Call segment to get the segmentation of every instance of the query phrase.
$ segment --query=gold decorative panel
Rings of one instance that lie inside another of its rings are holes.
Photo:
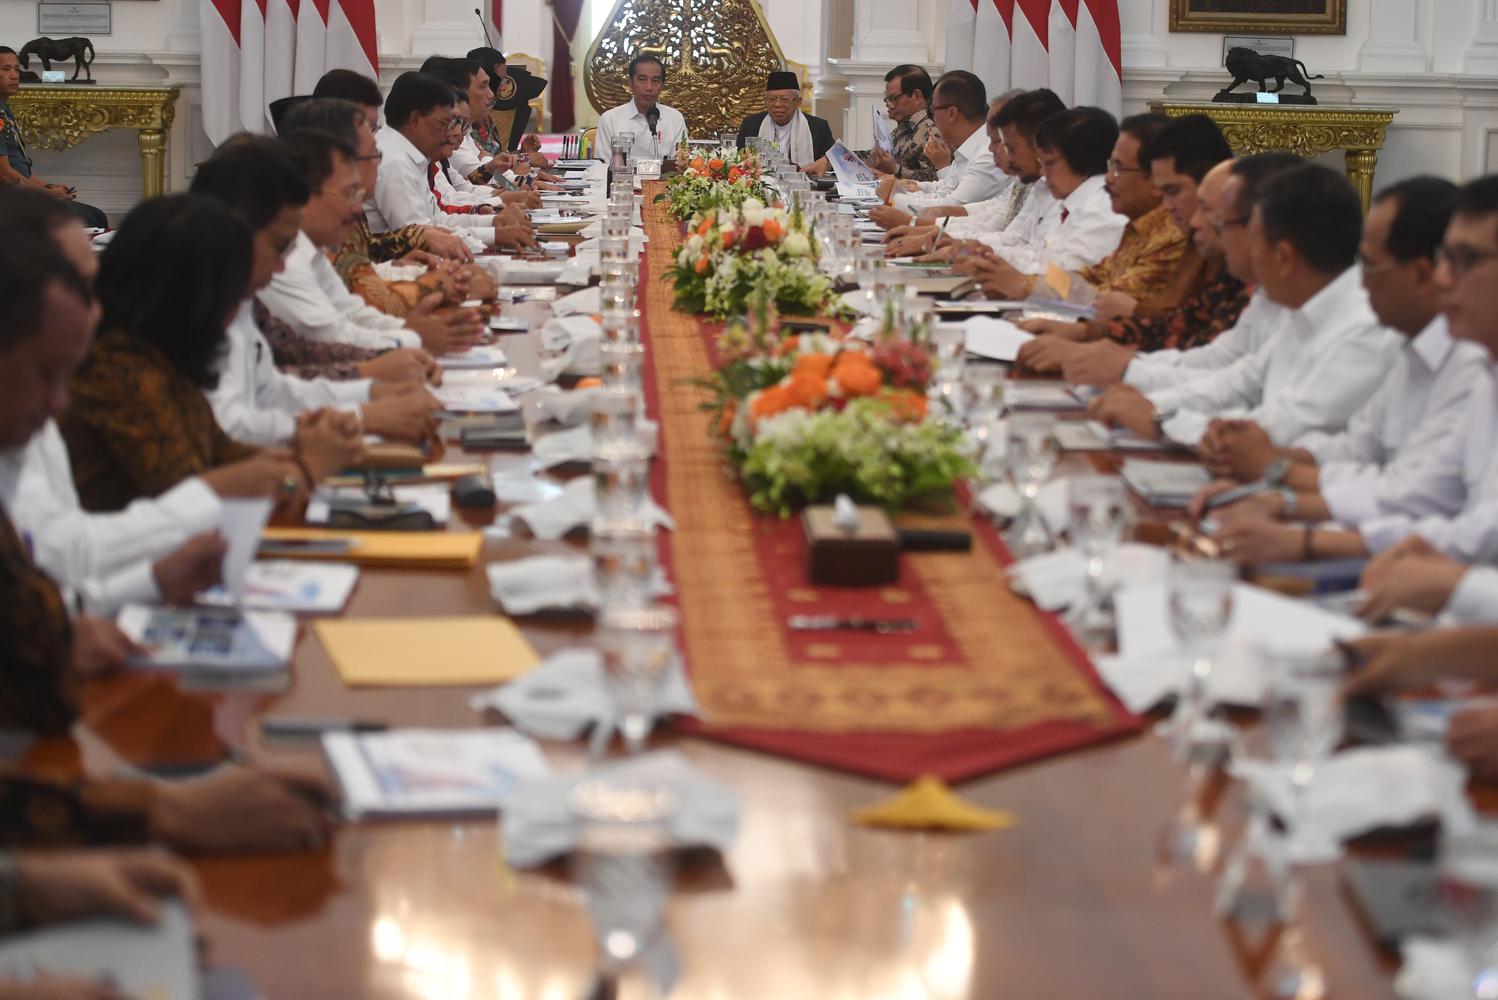
[[[745,116],[763,111],[765,80],[769,73],[782,68],[784,57],[756,0],[617,0],[607,23],[590,48],[584,67],[584,86],[590,101],[599,113],[629,101],[628,63],[639,54],[659,56],[667,70],[661,102],[681,110],[693,134],[739,128]]]
[[[26,84],[10,102],[28,143],[37,149],[67,150],[94,134],[113,129],[136,130],[141,159],[143,195],[149,199],[165,191],[165,156],[167,136],[174,120],[179,85],[125,87],[104,85]]]
[[[1151,110],[1173,117],[1202,113],[1217,123],[1234,152],[1240,156],[1281,149],[1308,158],[1335,150],[1345,151],[1346,175],[1362,197],[1365,213],[1371,201],[1378,150],[1383,147],[1386,131],[1397,113],[1396,109],[1351,107],[1242,104],[1164,101],[1150,103]]]

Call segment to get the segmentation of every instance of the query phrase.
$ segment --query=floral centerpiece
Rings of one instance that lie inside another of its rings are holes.
[[[753,507],[784,516],[810,503],[829,502],[839,494],[894,510],[918,501],[950,499],[954,482],[975,472],[970,448],[961,430],[927,417],[927,389],[932,376],[931,358],[921,347],[903,340],[871,345],[819,333],[788,338],[772,344],[769,337],[732,325],[719,340],[721,368],[703,383],[714,394],[707,406],[714,414],[712,425],[748,489]]]
[[[752,292],[760,291],[783,313],[804,315],[816,313],[832,300],[832,284],[817,268],[817,244],[803,214],[797,209],[790,212],[769,206],[758,199],[749,199],[736,208],[713,210],[692,219],[686,240],[678,250],[671,278],[675,285],[675,308],[689,312],[706,313],[721,319],[744,311]]]
[[[769,191],[761,181],[758,160],[745,150],[725,155],[720,153],[705,157],[698,155],[690,159],[684,168],[669,180],[666,192],[658,196],[656,200],[669,199],[669,213],[679,221],[686,221],[709,211],[736,208],[752,198],[762,202],[768,199]]]

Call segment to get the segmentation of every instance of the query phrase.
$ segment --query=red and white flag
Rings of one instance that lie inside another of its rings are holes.
[[[309,93],[326,69],[346,68],[378,78],[374,0],[200,0],[202,31],[202,89],[205,132],[216,145],[238,131],[271,132],[268,104],[283,97]]]
[[[982,78],[991,97],[1012,89],[1051,88],[1068,106],[1087,105],[1102,107],[1118,115],[1121,110],[1121,29],[1117,0],[978,0],[971,16],[966,13],[975,0],[949,0],[947,69],[969,69]],[[962,37],[961,25],[971,25],[971,38]]]

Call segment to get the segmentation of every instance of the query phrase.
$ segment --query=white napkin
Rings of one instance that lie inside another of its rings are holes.
[[[549,610],[554,611],[576,610],[590,612],[596,611],[600,603],[600,596],[590,557],[578,556],[541,556],[489,564],[486,569],[492,597],[511,615],[527,615]],[[662,597],[673,592],[663,569],[658,566],[651,584],[651,597]]]
[[[860,316],[872,316],[876,310],[869,297],[862,288],[858,288],[842,293],[840,297],[841,304]]]
[[[546,260],[542,261],[500,257],[489,257],[484,259],[496,262],[491,265],[491,270],[499,283],[507,285],[548,285],[560,283],[561,276],[566,268],[566,262],[562,260]]]
[[[666,750],[602,766],[586,774],[565,775],[527,781],[517,786],[505,811],[501,830],[507,862],[518,868],[531,868],[570,851],[578,833],[568,805],[573,788],[584,780],[607,777],[647,781],[674,791],[677,807],[669,822],[672,840],[677,847],[708,847],[723,853],[730,846],[738,830],[739,806],[733,792],[692,768],[676,750]]]
[[[612,703],[604,684],[601,656],[598,650],[568,649],[554,654],[517,680],[472,697],[469,705],[476,711],[493,709],[501,712],[521,731],[540,739],[563,740],[577,739],[591,726],[604,727],[604,741],[614,725]],[[671,714],[694,715],[699,711],[692,691],[679,663],[662,682],[655,708],[656,715]]]
[[[512,517],[523,522],[538,540],[558,540],[576,528],[590,523],[595,511],[594,485],[591,477],[584,476],[573,480],[564,487],[560,496],[547,501],[522,505],[513,509]],[[652,499],[646,502],[646,514],[654,525],[669,530],[675,530],[675,520]]]
[[[543,369],[558,368],[556,374],[564,373],[582,376],[599,374],[601,363],[602,326],[589,316],[576,315],[548,320],[540,331],[541,341],[545,349],[552,352],[563,352],[563,359],[553,359],[543,362]],[[594,293],[596,300],[597,288],[585,290]]]
[[[551,386],[528,401],[535,407],[541,421],[550,421],[566,426],[575,425],[588,419],[590,402],[597,394],[597,389],[584,389],[567,391]]]
[[[593,458],[593,441],[591,429],[586,423],[578,426],[545,434],[533,442],[532,455],[541,469],[548,469],[570,463],[590,463]],[[637,437],[646,454],[655,455],[658,432],[658,425],[653,421],[641,419],[637,423]]]
[[[1316,767],[1291,847],[1292,855],[1314,844],[1335,844],[1382,826],[1406,826],[1430,817],[1439,817],[1444,833],[1463,834],[1476,828],[1476,817],[1465,795],[1466,770],[1438,749],[1426,745],[1352,749],[1336,755]],[[1288,818],[1296,815],[1289,765],[1257,760],[1235,760],[1229,771],[1256,791],[1277,815]]]
[[[1145,712],[1179,692],[1189,680],[1193,663],[1191,655],[1178,651],[1165,651],[1140,656],[1104,655],[1094,656],[1094,664],[1105,683],[1132,712]],[[1264,701],[1268,679],[1268,667],[1262,650],[1253,641],[1240,638],[1225,640],[1213,656],[1205,687],[1208,703],[1258,708]]]
[[[1449,940],[1416,936],[1406,939],[1400,944],[1403,964],[1394,981],[1394,988],[1398,995],[1406,1000],[1472,1000],[1472,977],[1465,954],[1458,944]]]
[[[1011,569],[1035,604],[1045,611],[1055,611],[1077,604],[1086,597],[1087,559],[1078,549],[1067,547],[1019,561]],[[1108,591],[1128,581],[1133,584],[1163,581],[1168,573],[1170,561],[1168,553],[1159,547],[1128,543],[1119,545],[1105,561],[1101,584]]]
[[[1069,527],[1069,487],[1066,479],[1055,479],[1043,485],[1040,490],[1036,502],[1048,530],[1054,535],[1059,535]],[[988,486],[977,495],[978,504],[994,516],[1002,519],[1011,520],[1019,515],[1023,504],[1023,497],[1011,484],[1001,482]]]
[[[596,287],[581,290],[559,298],[553,304],[553,312],[556,316],[563,317],[579,315],[593,315],[601,312],[601,289]]]

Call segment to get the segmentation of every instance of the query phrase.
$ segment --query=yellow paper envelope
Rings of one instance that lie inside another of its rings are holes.
[[[1046,281],[1055,291],[1062,302],[1068,300],[1071,291],[1072,279],[1071,274],[1053,263],[1048,263],[1046,269]]]
[[[509,619],[493,616],[458,616],[445,617],[319,620],[313,626],[345,684],[352,686],[423,686],[496,684],[512,680],[535,667],[540,657]]]
[[[295,550],[276,551],[275,558],[309,558],[324,561],[344,561],[366,566],[447,569],[461,569],[475,566],[484,545],[481,533],[437,531],[422,532],[382,531],[365,532],[309,528],[268,528],[261,534],[264,542],[313,542],[345,539],[351,545],[347,552],[329,552],[312,547],[303,553]]]
[[[854,819],[859,825],[909,829],[936,829],[960,831],[976,831],[1002,829],[1013,825],[1017,821],[1012,813],[975,806],[960,798],[941,779],[928,775],[919,779],[891,797],[855,812]]]

